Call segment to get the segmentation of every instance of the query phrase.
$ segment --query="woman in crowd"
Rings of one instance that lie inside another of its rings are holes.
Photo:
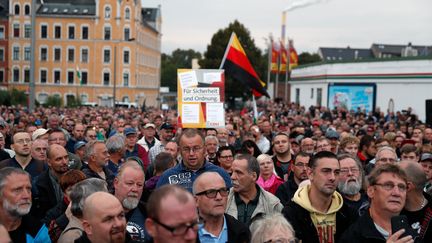
[[[295,243],[299,241],[295,237],[295,233],[293,228],[290,223],[286,220],[282,214],[277,213],[272,215],[267,215],[261,219],[254,222],[250,227],[252,235],[252,243],[278,242]]]
[[[275,194],[277,189],[284,181],[276,175],[272,158],[268,155],[266,154],[262,154],[257,157],[257,158],[260,168],[260,174],[257,183],[260,186],[265,190],[273,194]]]

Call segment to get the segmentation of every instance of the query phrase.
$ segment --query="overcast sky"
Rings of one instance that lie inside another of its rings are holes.
[[[305,6],[287,11],[286,28],[287,37],[294,39],[294,44],[298,52],[317,52],[319,47],[336,47],[369,48],[372,43],[395,44],[406,44],[411,41],[413,45],[432,45],[432,0],[290,0],[142,0],[144,7],[155,7],[160,3],[162,11],[162,52],[169,53],[178,48],[185,49],[193,49],[204,53],[214,33],[223,28],[227,27],[229,23],[237,19],[248,28],[257,46],[263,50],[265,46],[265,40],[271,33],[276,39],[281,37],[281,18],[283,10],[304,4]]]

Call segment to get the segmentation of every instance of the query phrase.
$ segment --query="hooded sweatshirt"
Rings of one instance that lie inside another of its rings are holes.
[[[323,243],[326,242],[335,242],[334,238],[336,231],[336,212],[342,208],[343,202],[343,198],[336,190],[333,194],[331,204],[327,212],[321,212],[314,208],[311,204],[309,197],[310,185],[307,185],[298,189],[294,195],[293,201],[308,211],[310,214],[311,219],[318,233],[319,241]]]

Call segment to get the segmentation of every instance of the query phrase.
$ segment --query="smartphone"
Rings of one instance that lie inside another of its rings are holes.
[[[405,231],[399,239],[409,235],[411,235],[413,239],[415,239],[417,234],[414,230],[410,225],[406,216],[404,215],[396,215],[398,216],[393,216],[391,219],[392,234],[393,234],[402,229],[406,230]]]

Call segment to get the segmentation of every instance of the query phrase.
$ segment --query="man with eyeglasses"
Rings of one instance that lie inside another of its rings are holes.
[[[198,237],[201,242],[231,242],[246,243],[250,241],[250,232],[246,225],[243,224],[230,215],[224,213],[227,203],[228,190],[222,177],[217,172],[205,172],[196,179],[193,185],[193,191],[200,217],[203,221],[203,223],[199,225]]]
[[[15,153],[15,157],[1,161],[0,164],[0,168],[11,167],[20,168],[28,172],[31,176],[32,180],[33,180],[48,168],[46,164],[31,157],[31,149],[32,141],[29,134],[25,132],[17,132],[12,137],[12,141],[11,148]]]
[[[315,154],[310,160],[307,172],[310,184],[299,188],[295,193],[293,198],[283,210],[283,214],[292,225],[296,233],[296,237],[303,242],[313,243],[330,242],[338,242],[341,235],[353,221],[355,216],[351,209],[343,203],[343,198],[336,190],[340,174],[340,164],[335,154],[328,151],[322,151]]]
[[[414,242],[413,238],[409,235],[404,237],[400,237],[404,231],[403,229],[392,233],[391,218],[400,214],[405,204],[407,185],[407,177],[404,171],[398,166],[392,163],[388,163],[376,167],[368,177],[369,184],[367,189],[367,193],[370,199],[370,207],[368,211],[357,219],[343,234],[340,242],[354,243],[359,242]]]
[[[157,188],[166,184],[176,184],[183,187],[189,191],[192,192],[193,183],[200,174],[211,171],[219,173],[225,181],[228,188],[232,186],[231,180],[227,172],[221,168],[205,160],[204,139],[199,131],[195,129],[185,129],[182,133],[179,139],[179,144],[182,160],[182,161],[172,168],[164,172],[157,183]]]
[[[357,158],[350,154],[346,153],[338,155],[338,159],[340,164],[340,177],[338,185],[338,190],[341,194],[344,200],[344,204],[346,204],[358,213],[359,216],[363,215],[369,204],[368,198],[362,189],[363,181],[363,170],[360,162]]]
[[[303,152],[299,152],[295,158],[294,162],[294,166],[292,168],[292,172],[287,181],[280,185],[277,190],[275,195],[280,199],[282,205],[286,206],[290,202],[298,188],[301,182],[308,179],[307,172],[308,165],[310,158],[309,154]]]
[[[386,146],[382,146],[384,147],[380,147],[376,153],[375,158],[375,162],[371,161],[368,165],[367,163],[365,170],[367,175],[376,167],[385,164],[392,163],[396,163],[398,160],[396,152],[392,147]]]
[[[148,216],[145,222],[145,226],[148,232],[153,238],[153,243],[164,243],[168,242],[183,243],[192,243],[196,242],[198,230],[198,225],[199,219],[196,208],[196,203],[191,193],[182,187],[175,185],[165,185],[152,193],[147,203],[147,208]]]

